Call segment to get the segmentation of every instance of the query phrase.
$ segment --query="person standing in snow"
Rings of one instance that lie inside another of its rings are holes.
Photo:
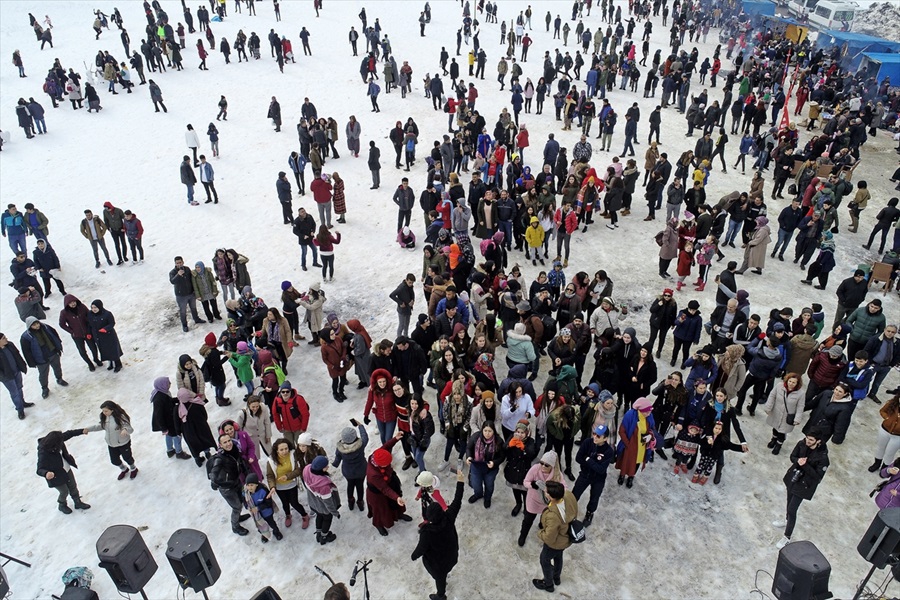
[[[199,167],[198,153],[198,149],[200,145],[199,137],[191,124],[188,124],[185,134],[185,139],[187,147],[193,152],[193,167]]]
[[[55,488],[58,493],[58,510],[65,514],[72,514],[72,509],[67,506],[67,499],[70,495],[74,502],[74,508],[84,510],[91,509],[90,505],[82,501],[74,474],[74,470],[77,466],[75,459],[67,450],[65,442],[74,437],[85,434],[84,428],[62,432],[57,430],[49,432],[45,437],[38,439],[37,464],[37,475],[45,479],[49,488]]]
[[[369,152],[367,164],[372,176],[373,185],[369,188],[373,190],[380,188],[380,149],[376,146],[375,141],[369,141]]]
[[[144,253],[142,245],[143,228],[141,222],[131,210],[125,210],[123,224],[125,234],[132,252],[132,259],[134,263],[143,263],[144,257]]]
[[[99,216],[94,215],[90,209],[84,211],[85,217],[82,221],[80,227],[80,232],[91,244],[95,260],[95,268],[100,268],[100,264],[98,247],[103,250],[107,262],[111,267],[112,263],[105,243],[104,236],[107,230],[106,226]]]
[[[358,157],[360,148],[360,143],[359,139],[361,134],[361,127],[355,116],[351,115],[345,129],[345,133],[347,137],[347,145],[349,150],[353,155],[354,157]]]
[[[194,322],[197,324],[207,323],[198,315],[192,277],[190,270],[184,268],[184,262],[182,256],[176,256],[174,260],[174,267],[169,274],[169,281],[173,286],[182,326],[185,332],[189,331],[186,318],[186,311],[189,306]]]
[[[830,464],[825,439],[825,432],[814,426],[796,445],[790,456],[791,465],[783,479],[785,485],[787,489],[787,501],[786,518],[777,520],[772,523],[773,527],[784,528],[784,537],[775,545],[779,550],[790,542],[796,522],[797,512],[801,503],[805,500],[812,499]]]
[[[156,112],[159,112],[159,108],[162,107],[163,111],[167,113],[167,109],[163,101],[161,90],[153,79],[148,80],[149,84],[148,90]]]
[[[203,185],[207,195],[207,199],[206,204],[213,203],[218,204],[218,197],[214,182],[214,170],[210,163],[207,162],[205,155],[199,155],[200,161],[199,167],[200,175],[200,180]],[[210,194],[212,191],[212,197]]]
[[[118,258],[117,267],[128,261],[128,254],[125,240],[125,236],[123,223],[124,219],[124,213],[121,209],[116,207],[110,202],[104,202],[103,221],[108,231],[113,238],[114,246]]]
[[[447,577],[458,561],[459,547],[456,520],[460,511],[464,489],[465,473],[460,468],[457,472],[457,481],[454,499],[446,509],[437,502],[432,502],[424,512],[425,523],[420,527],[418,544],[411,554],[411,560],[414,561],[421,557],[426,570],[435,582],[437,593],[429,596],[435,600],[446,600]]]
[[[55,280],[61,294],[66,294],[64,284],[60,278],[61,272],[61,268],[59,259],[52,247],[45,239],[39,239],[37,243],[37,247],[33,252],[33,261],[42,279],[47,296],[51,295],[51,282]]]
[[[117,479],[121,480],[128,476],[132,479],[136,477],[139,471],[135,464],[132,452],[131,437],[134,431],[128,414],[121,406],[111,401],[105,401],[100,405],[101,411],[99,423],[84,428],[84,433],[103,431],[108,448],[110,460],[113,465],[119,467],[120,471]]]
[[[24,392],[23,375],[27,373],[28,367],[16,346],[9,341],[5,334],[0,333],[0,380],[6,388],[17,411],[19,421],[25,418],[24,408],[34,407],[34,403],[26,402],[24,398]]]
[[[183,161],[180,166],[180,172],[181,182],[187,187],[187,200],[189,205],[194,206],[199,206],[198,202],[194,201],[194,187],[197,181],[196,175],[194,173],[190,163],[190,157],[186,155],[183,156]]]
[[[370,98],[373,108],[371,112],[380,112],[377,101],[377,97],[380,92],[380,86],[374,82],[374,78],[370,78],[368,83],[367,94]]]
[[[109,361],[108,370],[120,371],[122,367],[121,361],[122,351],[115,328],[115,319],[111,312],[104,308],[101,300],[94,300],[90,306],[90,311],[87,315],[87,323],[90,329],[90,333],[96,343],[102,361]]]
[[[273,96],[268,109],[267,118],[272,119],[276,132],[280,132],[282,123],[280,103],[277,100],[275,96]]]

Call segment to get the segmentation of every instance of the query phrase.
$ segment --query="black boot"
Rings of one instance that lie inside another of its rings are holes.
[[[660,458],[664,460],[668,460],[668,457],[665,452],[663,448],[656,448],[655,452]]]
[[[773,436],[767,444],[767,448],[772,449],[775,445],[777,441],[775,437]]]
[[[74,511],[66,505],[68,504],[64,502],[59,502],[58,505],[58,510],[63,513],[66,514],[70,514]]]
[[[519,515],[521,511],[522,506],[521,502],[517,501],[514,507],[511,512],[511,516],[515,517]]]
[[[772,454],[777,456],[780,452],[782,446],[781,442],[776,441],[776,442],[772,449]]]
[[[517,542],[519,547],[523,547],[525,544],[527,537],[527,531],[521,531]]]
[[[721,464],[717,464],[713,482],[716,486],[720,483],[722,474],[722,466]]]
[[[74,507],[77,509],[86,510],[91,508],[90,504],[85,503],[79,498],[78,498],[74,500]]]
[[[590,511],[587,511],[582,522],[585,527],[587,527],[591,525],[593,519],[594,513]]]
[[[882,460],[876,458],[872,465],[868,467],[868,472],[873,473],[879,471],[883,466]]]

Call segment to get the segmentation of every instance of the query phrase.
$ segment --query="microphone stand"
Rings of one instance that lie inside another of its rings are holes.
[[[359,569],[362,573],[364,581],[364,600],[370,600],[370,595],[368,583],[367,574],[369,566],[372,562],[372,558],[368,560],[358,560],[357,563]]]

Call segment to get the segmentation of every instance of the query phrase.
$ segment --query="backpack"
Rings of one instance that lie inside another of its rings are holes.
[[[571,521],[569,525],[568,532],[571,543],[576,544],[583,543],[586,539],[586,529],[582,521],[576,518]]]
[[[544,328],[542,339],[548,341],[553,339],[556,335],[557,323],[550,315],[535,315],[539,318]]]
[[[286,376],[280,365],[274,364],[269,366],[264,369],[263,373],[274,372],[276,376],[279,387],[285,380]]]
[[[443,108],[443,112],[448,114],[451,113],[451,107],[449,97],[445,102]]]
[[[654,236],[654,240],[659,247],[663,247],[663,243],[664,231],[660,231]]]

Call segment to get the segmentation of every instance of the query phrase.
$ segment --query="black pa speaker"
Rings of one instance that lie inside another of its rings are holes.
[[[828,589],[831,567],[827,560],[814,544],[808,541],[801,541],[787,544],[779,553],[772,589],[773,595],[781,600],[825,600],[834,596]]]
[[[881,509],[857,546],[858,552],[865,560],[879,569],[900,560],[900,507]]]
[[[221,574],[221,570],[213,553],[209,540],[205,534],[193,529],[179,529],[169,538],[166,556],[182,588],[186,588],[190,585],[195,592],[199,592],[215,584]]]
[[[250,600],[283,600],[280,596],[271,586],[267,586],[255,594]]]
[[[154,575],[158,567],[139,531],[134,527],[127,525],[115,525],[107,528],[98,540],[96,544],[97,555],[100,562],[99,566],[107,571],[118,591],[125,593],[137,593],[141,591]]]

